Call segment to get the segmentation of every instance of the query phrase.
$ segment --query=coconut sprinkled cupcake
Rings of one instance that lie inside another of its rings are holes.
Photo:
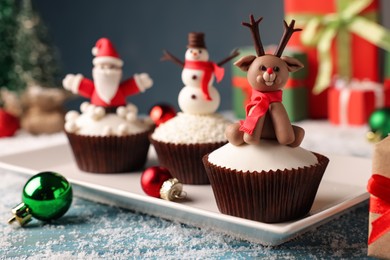
[[[206,47],[203,33],[197,32],[193,32],[188,34],[188,43],[184,62],[167,51],[164,52],[163,60],[170,60],[178,64],[183,68],[182,73],[182,80],[185,85],[180,92],[178,98],[178,102],[182,113],[178,113],[176,117],[159,126],[151,137],[151,141],[155,148],[161,165],[169,169],[173,176],[186,184],[208,184],[209,181],[202,163],[202,157],[206,154],[228,142],[224,135],[224,129],[228,125],[228,121],[216,113],[220,103],[220,97],[219,93],[213,85],[215,77],[219,82],[224,77],[224,70],[221,66],[239,54],[235,50],[230,56],[217,63],[209,61],[209,53]]]
[[[94,57],[93,81],[85,78],[81,75],[68,74],[63,81],[64,88],[80,95],[91,99],[91,103],[83,103],[80,108],[81,114],[75,111],[68,112],[66,116],[65,129],[78,166],[82,171],[101,173],[128,172],[142,168],[145,163],[148,150],[150,144],[148,138],[154,127],[150,120],[137,118],[137,109],[133,104],[126,105],[126,97],[144,91],[152,86],[153,82],[147,73],[136,74],[131,78],[121,82],[123,63],[109,39],[103,38],[98,40],[93,50]]]
[[[177,116],[160,125],[151,136],[151,141],[155,148],[161,165],[169,169],[174,177],[178,178],[182,183],[191,184],[208,184],[209,181],[202,163],[202,157],[206,154],[227,143],[224,133],[224,129],[231,123],[220,115],[216,114],[198,115],[186,113],[178,113]]]

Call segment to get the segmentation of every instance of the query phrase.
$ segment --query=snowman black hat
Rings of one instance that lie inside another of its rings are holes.
[[[190,32],[188,35],[188,43],[187,48],[202,48],[206,49],[205,40],[204,41],[205,34],[202,32]]]

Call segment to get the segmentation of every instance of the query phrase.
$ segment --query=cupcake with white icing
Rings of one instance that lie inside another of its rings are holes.
[[[150,144],[148,137],[153,130],[154,126],[149,119],[138,119],[138,111],[134,105],[125,103],[127,97],[149,89],[153,82],[147,73],[137,74],[121,83],[123,63],[111,42],[106,38],[100,38],[92,50],[94,56],[92,73],[93,81],[80,74],[68,74],[63,81],[64,88],[74,93],[90,99],[91,103],[85,102],[80,107],[81,113],[72,110],[66,114],[65,130],[75,157],[78,167],[83,171],[99,173],[105,173],[128,172],[142,168],[146,161],[147,154]]]
[[[214,80],[221,81],[224,75],[224,70],[221,66],[239,54],[236,50],[231,55],[220,62],[216,63],[209,60],[209,53],[205,44],[204,33],[194,32],[188,34],[188,43],[184,62],[165,50],[162,60],[170,60],[178,64],[182,67],[182,71],[181,78],[184,85],[178,95],[178,102],[181,112],[174,118],[159,126],[151,136],[151,142],[154,146],[156,150],[160,164],[169,169],[173,177],[178,179],[185,184],[208,184],[209,181],[202,162],[202,157],[206,154],[228,142],[224,134],[225,128],[231,123],[216,112],[220,104],[220,95],[217,89],[214,85]]]
[[[202,163],[202,157],[206,154],[218,148],[227,143],[224,133],[225,128],[231,123],[220,115],[216,113],[199,115],[199,114],[184,113],[180,112],[177,116],[160,125],[151,136],[151,142],[154,146],[158,155],[160,164],[170,170],[172,175],[178,179],[183,183],[188,184],[208,184],[209,180]]]
[[[325,156],[311,152],[300,147],[293,148],[289,146],[281,145],[276,140],[262,140],[260,145],[245,145],[236,146],[229,143],[207,155],[203,159],[213,190],[218,207],[221,213],[263,222],[272,223],[282,222],[296,219],[304,216],[309,212],[315,197],[324,172],[329,161]]]
[[[142,168],[145,164],[150,143],[148,137],[154,126],[149,118],[142,119],[137,117],[137,109],[134,105],[130,104],[118,107],[115,113],[106,112],[104,108],[85,102],[80,106],[81,114],[76,111],[71,111],[66,114],[65,119],[65,131],[69,140],[77,164],[80,169],[87,172],[104,173],[130,172]]]

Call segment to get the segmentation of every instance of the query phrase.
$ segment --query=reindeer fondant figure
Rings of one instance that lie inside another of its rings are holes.
[[[282,89],[287,81],[289,76],[289,72],[293,72],[303,68],[303,64],[296,59],[290,57],[282,56],[283,51],[293,33],[301,29],[294,28],[295,21],[293,19],[289,25],[284,21],[285,30],[282,38],[274,54],[265,54],[264,49],[261,42],[259,30],[259,24],[263,18],[261,17],[256,21],[252,14],[250,17],[250,23],[243,22],[243,25],[250,28],[253,38],[257,56],[252,55],[243,57],[233,64],[242,70],[247,72],[247,79],[252,88],[251,100],[246,107],[246,119],[230,126],[226,130],[226,136],[229,142],[237,146],[244,143],[253,144],[259,144],[261,138],[266,139],[276,139],[280,144],[295,147],[300,145],[304,136],[304,130],[297,126],[292,125],[289,119],[286,111],[282,103]]]

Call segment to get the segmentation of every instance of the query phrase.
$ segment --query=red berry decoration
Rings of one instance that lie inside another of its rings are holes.
[[[9,137],[14,135],[15,133],[20,127],[19,119],[11,114],[0,108],[0,137]]]
[[[170,173],[167,168],[156,166],[148,168],[142,173],[141,178],[141,186],[144,192],[148,195],[153,197],[160,198],[167,200],[173,200],[177,198],[182,198],[185,193],[183,193],[183,186],[177,179],[172,177]]]
[[[176,111],[174,107],[168,104],[164,103],[160,103],[153,106],[149,111],[149,115],[150,117],[156,125],[157,126],[158,126],[163,123],[176,116]]]

